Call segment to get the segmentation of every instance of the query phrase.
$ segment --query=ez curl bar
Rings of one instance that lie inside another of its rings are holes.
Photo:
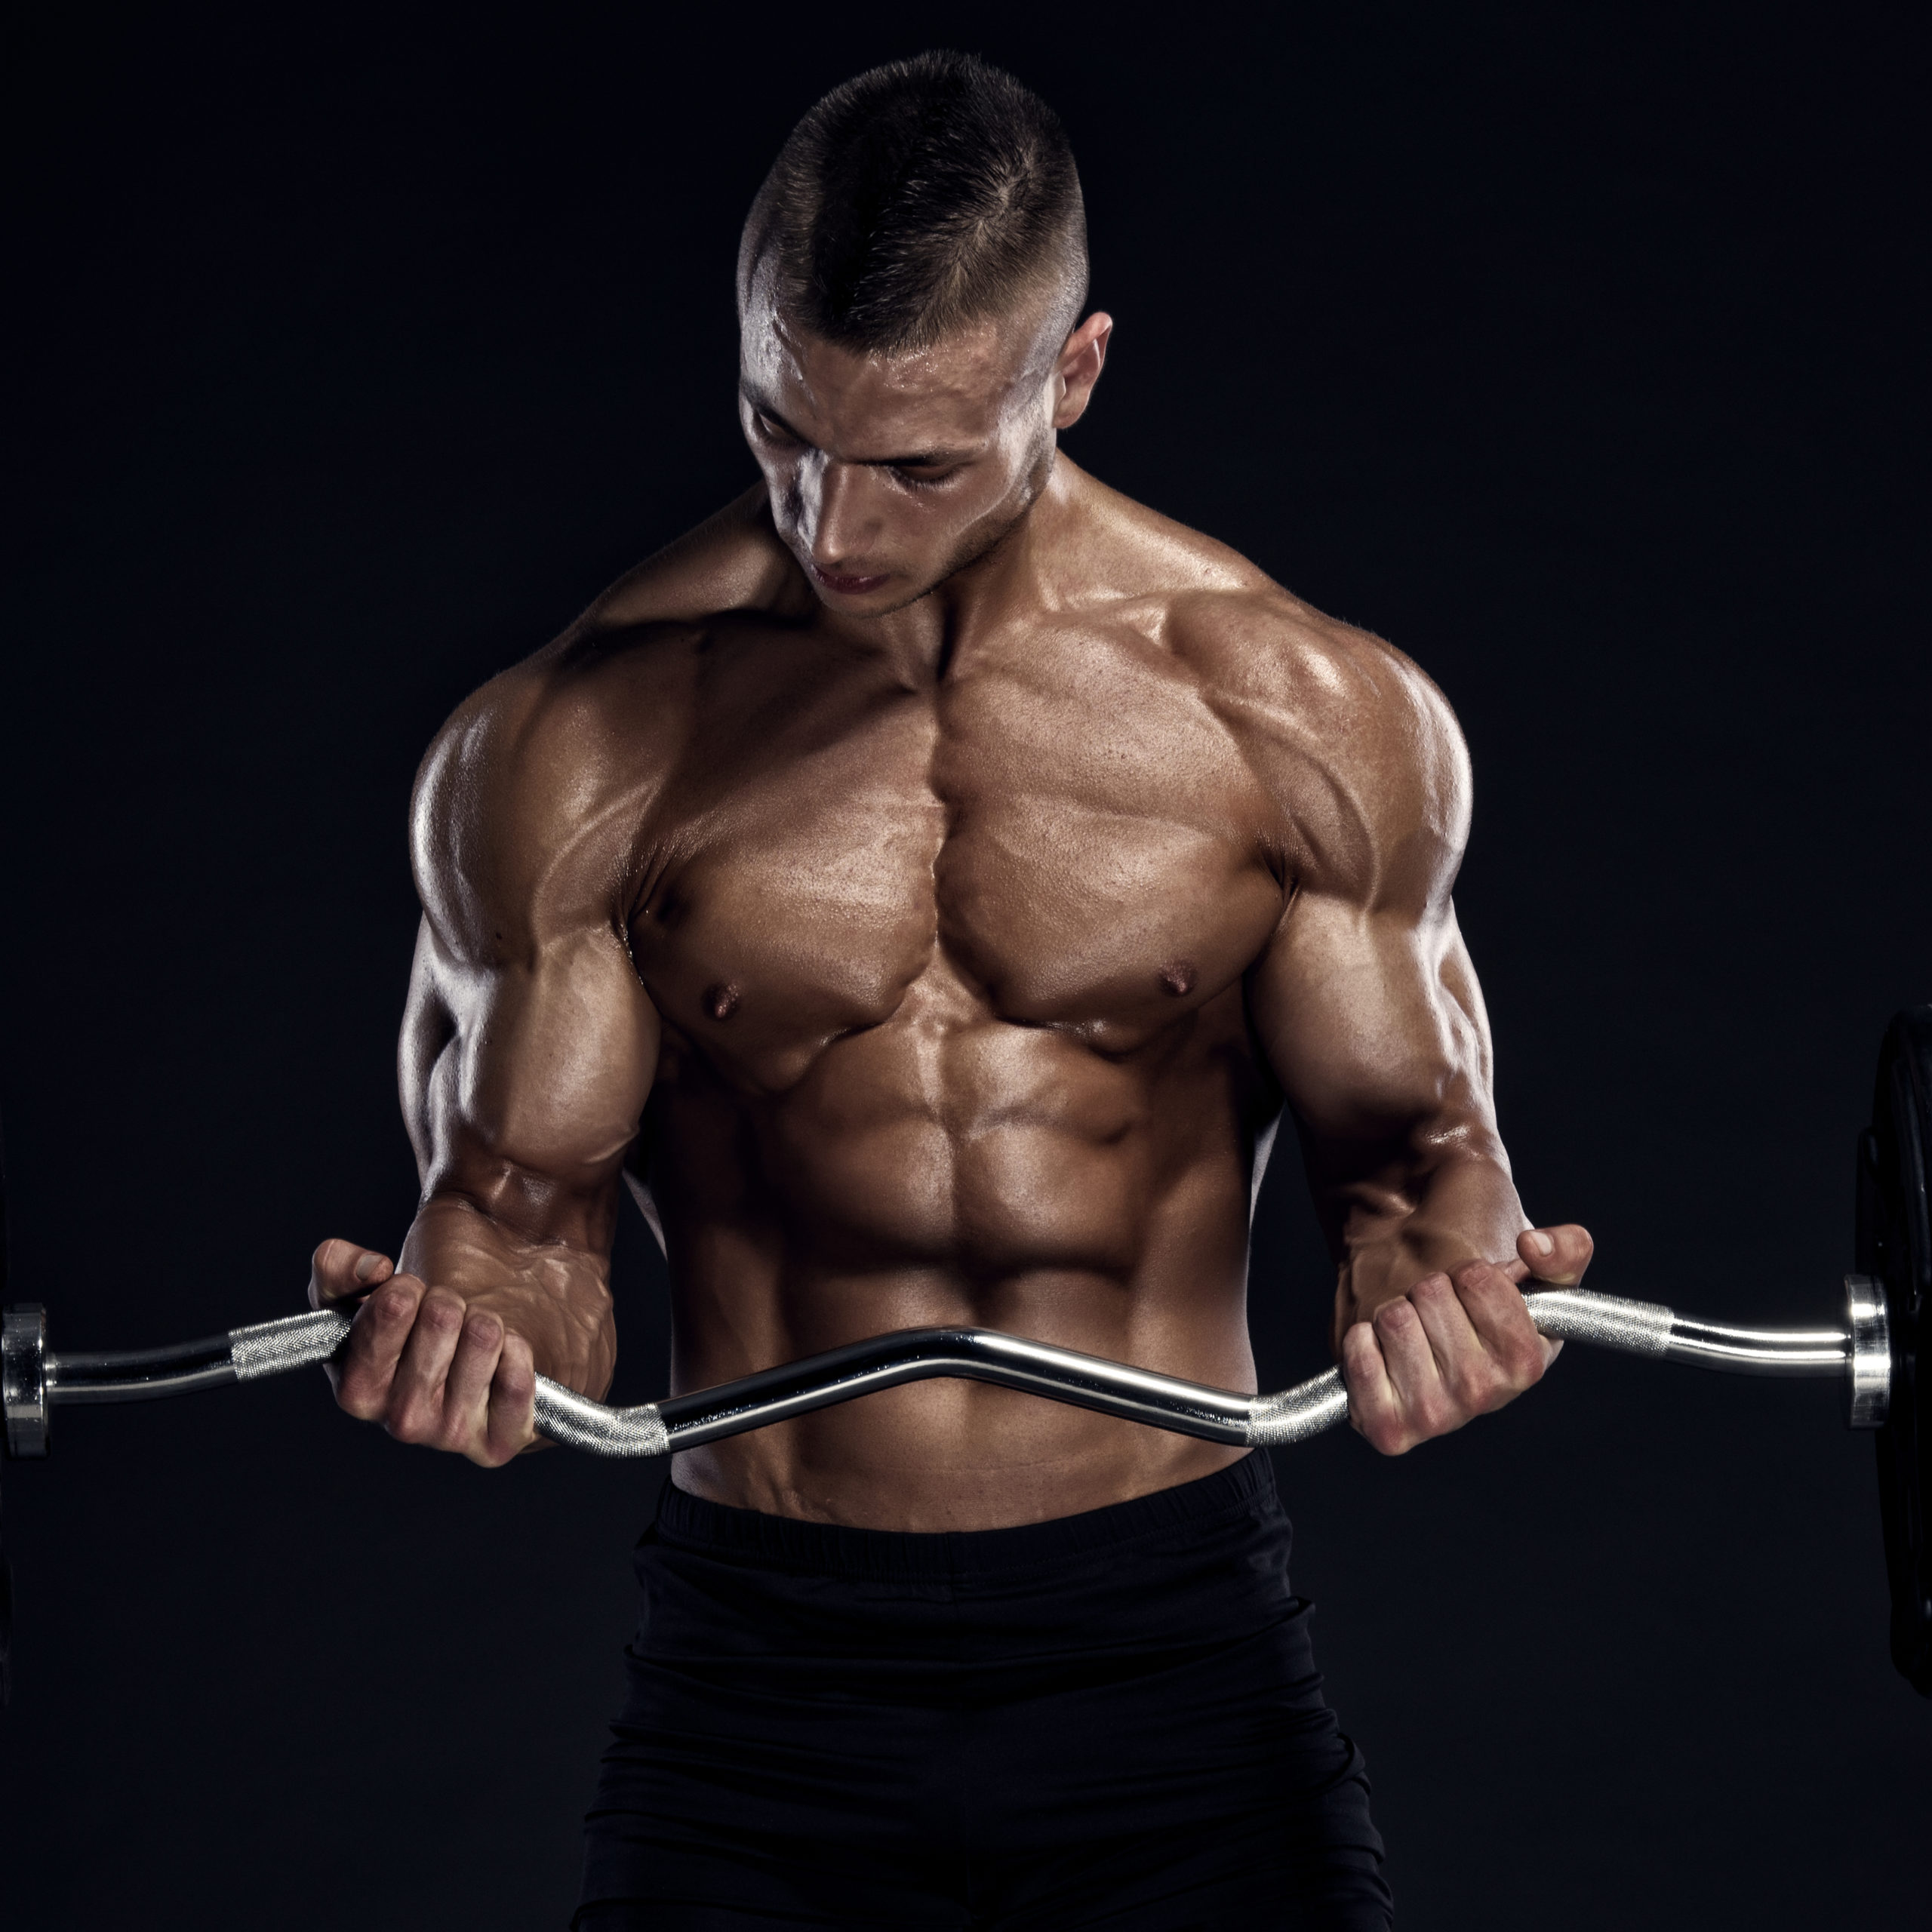
[[[1850,1426],[1875,1432],[1896,1666],[1920,1693],[1932,1697],[1932,1571],[1924,1534],[1924,1494],[1932,1481],[1932,1426],[1921,1425],[1916,1380],[1920,1331],[1932,1284],[1932,1214],[1928,1214],[1927,1158],[1932,1146],[1932,1005],[1896,1015],[1881,1046],[1872,1126],[1859,1137],[1857,1256],[1841,1325],[1805,1330],[1761,1330],[1702,1322],[1657,1304],[1568,1287],[1531,1289],[1524,1298],[1542,1334],[1635,1355],[1749,1374],[1835,1377],[1841,1382]],[[629,1407],[609,1408],[540,1375],[534,1401],[537,1430],[552,1442],[609,1457],[652,1457],[741,1433],[893,1386],[943,1376],[991,1383],[1205,1440],[1238,1446],[1287,1446],[1343,1422],[1348,1401],[1338,1368],[1278,1393],[1252,1395],[1214,1388],[991,1330],[949,1326],[904,1331],[865,1340],[715,1387]],[[343,1343],[352,1318],[334,1309],[254,1324],[174,1347],[133,1352],[50,1352],[43,1309],[22,1303],[0,1315],[0,1383],[10,1457],[45,1456],[52,1407],[148,1399],[269,1377],[328,1360]]]

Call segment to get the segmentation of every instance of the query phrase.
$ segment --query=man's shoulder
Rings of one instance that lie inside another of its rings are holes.
[[[787,611],[801,592],[795,566],[771,531],[761,485],[619,578],[555,639],[483,685],[453,712],[424,758],[424,780],[438,783],[458,771],[536,776],[552,755],[564,755],[575,783],[583,783],[605,758],[618,753],[627,767],[675,726],[688,701],[706,641],[720,631],[761,613]]]
[[[1374,866],[1375,851],[1426,830],[1429,841],[1457,851],[1466,835],[1471,786],[1466,748],[1451,708],[1432,680],[1405,654],[1368,629],[1328,615],[1287,589],[1232,549],[1121,497],[1107,507],[1131,566],[1122,577],[1124,614],[1169,654],[1226,728],[1284,816],[1288,847],[1318,868]]]
[[[1299,737],[1312,728],[1332,740],[1364,743],[1385,736],[1461,745],[1452,711],[1438,688],[1410,657],[1374,632],[1325,614],[1285,588],[1234,549],[1110,491],[1105,509],[1115,549],[1112,577],[1124,611],[1152,634],[1197,678],[1209,700],[1239,710],[1261,727],[1290,729]]]
[[[793,558],[772,528],[766,488],[761,481],[619,579],[591,605],[561,641],[614,641],[660,626],[700,626],[729,614],[789,610],[811,597]]]
[[[516,866],[520,857],[539,867],[566,845],[618,869],[685,740],[706,644],[720,628],[781,605],[792,587],[781,552],[751,497],[741,499],[621,578],[556,639],[480,687],[454,711],[426,752],[417,781],[411,822],[420,879],[453,872],[468,878]]]
[[[1173,626],[1177,648],[1195,669],[1211,700],[1248,715],[1258,728],[1303,738],[1311,733],[1339,749],[1367,749],[1393,742],[1411,744],[1418,750],[1461,752],[1461,737],[1451,708],[1438,687],[1413,660],[1386,639],[1364,628],[1329,615],[1272,582],[1258,589],[1193,595],[1177,602]]]
[[[418,773],[414,814],[419,834],[514,823],[528,839],[554,826],[560,833],[586,811],[595,812],[614,791],[629,789],[672,749],[697,627],[670,622],[628,626],[621,632],[589,630],[581,622],[558,640],[491,678],[458,705],[429,745]]]

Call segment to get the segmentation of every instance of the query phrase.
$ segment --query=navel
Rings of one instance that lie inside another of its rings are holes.
[[[705,1012],[712,1020],[721,1023],[729,1019],[737,1010],[740,996],[738,989],[731,983],[718,983],[707,988],[701,996],[701,1004]]]
[[[1191,961],[1182,960],[1166,964],[1160,969],[1159,979],[1163,991],[1172,997],[1184,997],[1192,991],[1197,983],[1198,975],[1195,965]]]

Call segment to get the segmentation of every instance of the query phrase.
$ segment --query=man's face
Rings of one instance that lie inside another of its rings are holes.
[[[876,616],[904,607],[991,549],[1024,513],[1044,485],[1051,464],[1054,426],[1063,390],[1051,346],[1039,341],[1045,314],[971,325],[928,349],[888,356],[844,349],[805,332],[773,298],[768,274],[758,275],[741,324],[740,416],[746,438],[766,478],[775,525],[828,607],[857,616]]]

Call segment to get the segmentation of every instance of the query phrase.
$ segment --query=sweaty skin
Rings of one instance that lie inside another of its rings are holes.
[[[313,1298],[365,1297],[337,1383],[343,1406],[398,1435],[497,1465],[530,1444],[532,1369],[601,1395],[615,1361],[608,1255],[626,1183],[662,1231],[672,1283],[674,1389],[702,1387],[878,1332],[942,1322],[980,1324],[1235,1389],[1256,1387],[1245,1317],[1248,1217],[1258,1152],[1286,1103],[1339,1266],[1334,1326],[1358,1430],[1391,1454],[1510,1400],[1552,1360],[1515,1284],[1580,1278],[1590,1249],[1580,1228],[1527,1230],[1494,1118],[1487,1021],[1450,898],[1469,820],[1467,755],[1447,705],[1416,666],[1380,640],[1318,614],[1232,552],[1108,490],[1055,451],[1098,379],[1112,322],[1094,315],[1057,347],[1045,304],[897,357],[860,354],[801,332],[761,273],[743,294],[741,416],[763,482],[616,586],[558,640],[469,700],[427,755],[414,804],[414,861],[424,913],[399,1061],[424,1194],[399,1262],[340,1240],[317,1251]],[[995,1527],[1085,1511],[1210,1473],[1241,1453],[970,1382],[905,1386],[679,1456],[675,1481],[726,1505],[897,1531]]]

